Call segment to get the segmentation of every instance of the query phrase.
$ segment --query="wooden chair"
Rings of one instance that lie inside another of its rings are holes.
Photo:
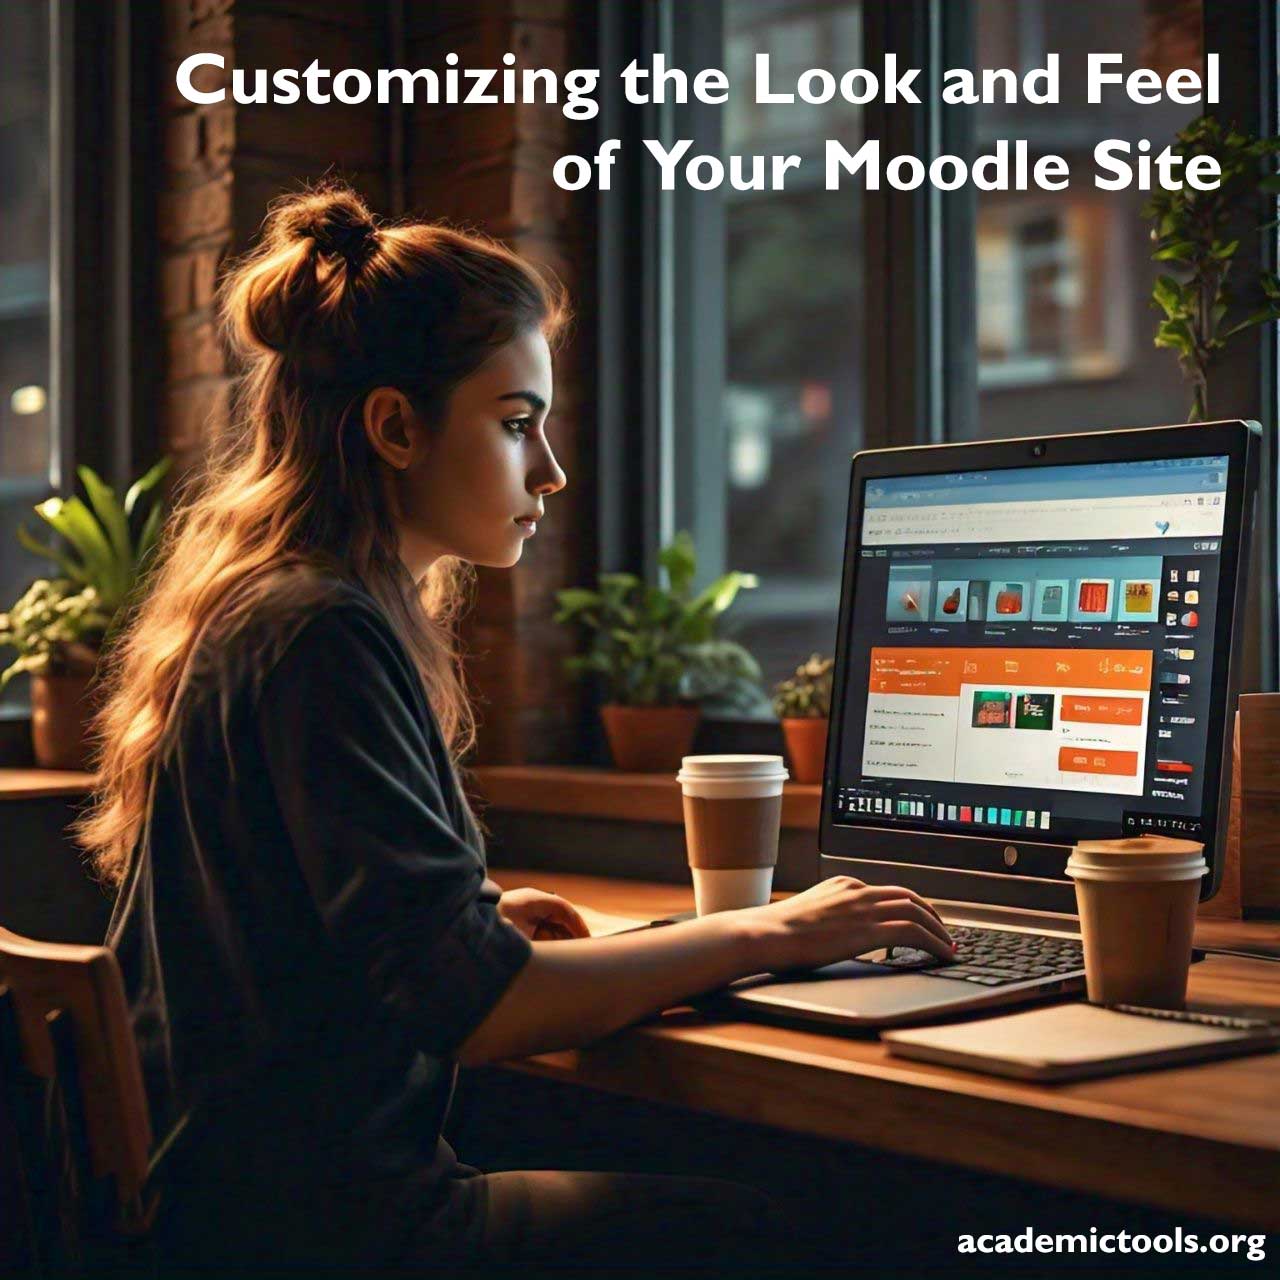
[[[7,1244],[19,1256],[0,1260],[36,1276],[50,1271],[87,1270],[131,1256],[130,1271],[147,1255],[143,1242],[155,1217],[156,1197],[148,1182],[152,1137],[140,1065],[115,954],[105,947],[37,942],[0,928],[0,1157],[8,1172],[0,1171],[0,1192],[14,1204],[0,1207],[0,1218],[19,1227]],[[14,1236],[26,1234],[26,1246],[15,1244]]]

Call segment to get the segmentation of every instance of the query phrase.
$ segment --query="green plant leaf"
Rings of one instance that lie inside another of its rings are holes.
[[[1276,311],[1270,307],[1265,307],[1253,312],[1244,319],[1225,331],[1221,336],[1223,341],[1230,338],[1236,334],[1276,318]]]
[[[1182,240],[1161,248],[1151,256],[1153,261],[1181,261],[1188,262],[1192,261],[1196,246],[1190,241]]]
[[[1161,323],[1157,330],[1154,342],[1157,347],[1177,349],[1183,355],[1190,356],[1194,350],[1194,339],[1188,323],[1185,319],[1170,319]]]
[[[582,588],[567,588],[556,592],[556,600],[562,608],[573,610],[589,607],[598,607],[604,603],[603,597],[596,592]]]
[[[1182,289],[1180,284],[1172,277],[1162,274],[1157,277],[1153,287],[1153,299],[1164,311],[1167,317],[1173,318],[1182,308]]]
[[[0,673],[0,691],[4,690],[10,681],[17,675],[23,672],[34,674],[39,674],[48,668],[50,657],[49,652],[42,652],[22,655]]]
[[[680,531],[668,546],[660,550],[658,559],[661,567],[665,569],[668,575],[671,593],[680,599],[686,596],[696,573],[696,557],[692,536],[686,531]]]
[[[741,589],[751,589],[758,586],[758,578],[753,574],[731,571],[713,582],[691,602],[690,608],[694,610],[706,610],[714,617],[721,615],[731,606]]]
[[[87,581],[96,587],[105,602],[112,608],[120,603],[123,585],[119,579],[119,566],[104,532],[87,507],[76,496],[65,500],[54,496],[33,508],[53,529],[67,539],[82,561]]]
[[[24,525],[19,525],[16,531],[17,540],[28,551],[54,563],[67,578],[82,584],[87,583],[88,576],[83,567],[52,545],[43,544],[31,534]]]
[[[634,633],[621,628],[614,628],[609,633],[612,638],[632,655],[639,656],[643,650],[643,643],[640,637]]]
[[[155,487],[169,471],[172,465],[172,459],[166,456],[152,467],[128,489],[124,502],[124,512],[127,517],[131,516],[138,501]]]
[[[156,544],[159,539],[163,524],[164,510],[158,502],[150,511],[140,533],[136,553],[136,568],[139,573],[147,566]]]
[[[107,537],[116,558],[124,574],[130,574],[133,557],[126,514],[116,499],[114,491],[87,465],[77,466],[77,472],[88,496],[91,508]]]
[[[592,654],[570,656],[564,659],[564,665],[566,670],[573,674],[597,673],[608,674],[612,671],[612,667],[607,658],[602,654],[590,653]]]

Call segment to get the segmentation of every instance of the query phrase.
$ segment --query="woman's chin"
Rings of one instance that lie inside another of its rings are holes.
[[[495,550],[485,556],[471,558],[473,564],[484,567],[499,569],[508,569],[514,567],[521,559],[524,547],[524,540],[522,536],[518,542],[500,550]]]

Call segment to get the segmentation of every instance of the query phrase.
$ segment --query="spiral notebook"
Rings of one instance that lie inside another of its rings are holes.
[[[1071,1002],[964,1023],[882,1032],[881,1039],[894,1055],[1026,1080],[1063,1081],[1157,1068],[1280,1048],[1280,1026],[1256,1019],[1224,1015]]]

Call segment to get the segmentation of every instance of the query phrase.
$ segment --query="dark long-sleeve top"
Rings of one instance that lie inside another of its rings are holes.
[[[232,633],[213,628],[197,647],[156,769],[150,817],[116,906],[107,939],[122,963],[158,1142],[173,1141],[161,1164],[169,1223],[200,1222],[216,1239],[276,1250],[309,1248],[328,1263],[393,1244],[397,1226],[429,1208],[443,1178],[470,1173],[440,1136],[456,1077],[456,1051],[498,1000],[531,954],[528,940],[499,916],[481,842],[417,671],[376,601],[356,585],[312,569],[280,570],[279,581]]]

